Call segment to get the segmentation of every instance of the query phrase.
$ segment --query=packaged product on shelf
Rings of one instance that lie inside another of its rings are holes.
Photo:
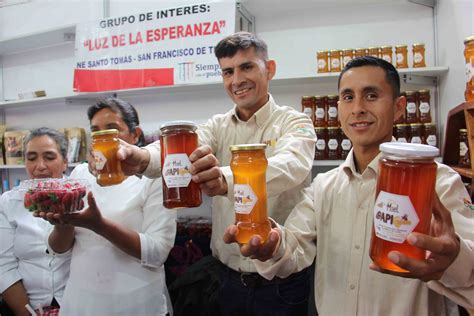
[[[430,123],[432,119],[431,116],[430,95],[430,91],[425,89],[418,91],[418,95],[419,107],[418,105],[419,121],[421,123]]]
[[[470,151],[467,134],[467,129],[459,129],[459,156],[458,165],[462,167],[469,168],[471,167]]]
[[[396,131],[395,135],[394,135],[397,141],[398,142],[407,143],[409,139],[409,124],[401,123],[403,124],[396,124]]]
[[[341,159],[346,159],[348,154],[352,147],[352,143],[351,142],[345,134],[342,129],[343,128],[340,128],[341,146]]]
[[[328,95],[326,99],[327,99],[327,114],[328,112],[327,119],[327,126],[330,127],[335,127],[339,126],[338,115],[338,96],[336,95]]]
[[[86,159],[87,150],[86,146],[85,133],[85,129],[77,127],[73,127],[71,128],[65,128],[65,134],[68,140],[68,155],[67,153],[68,162],[71,163],[78,162]]]
[[[350,61],[354,58],[354,51],[352,48],[342,49],[342,68],[344,68],[348,63]]]
[[[424,133],[423,131],[424,137],[423,136],[424,142],[424,144],[427,144],[436,147],[438,147],[437,138],[436,124],[434,123],[425,123],[424,126]]]
[[[422,43],[415,43],[417,44],[413,44],[412,48],[413,52],[413,68],[427,67],[426,66],[425,59],[425,45]]]
[[[422,124],[420,123],[414,123],[410,124],[410,138],[409,143],[420,144],[422,144]]]
[[[315,131],[317,139],[315,149],[315,160],[323,160],[327,159],[327,129],[324,127],[315,127]]]
[[[317,72],[320,73],[325,73],[329,72],[328,53],[328,51],[318,51],[317,54],[317,61],[318,67]]]
[[[6,130],[6,125],[0,125],[0,165],[4,165],[5,163],[5,155],[4,138],[4,134]]]
[[[470,36],[465,39],[464,42],[465,47],[464,52],[465,59],[466,63],[466,78],[465,101],[474,101],[474,36]]]
[[[380,58],[380,48],[378,47],[368,47],[367,54],[369,56],[377,57]]]
[[[367,48],[356,48],[354,51],[354,58],[362,57],[367,55]]]
[[[5,153],[5,159],[7,165],[13,165],[24,164],[24,160],[23,143],[25,139],[29,133],[27,130],[19,131],[6,131],[4,135]]]
[[[314,125],[314,120],[315,100],[314,96],[303,96],[302,99],[301,103],[302,105],[302,111],[305,115],[306,114],[312,121]]]
[[[396,64],[396,68],[408,68],[408,54],[407,45],[397,45],[396,47],[395,45]]]
[[[417,103],[416,92],[414,91],[405,91],[406,99],[407,105],[406,103],[405,119],[406,123],[410,124],[413,123],[417,123],[418,121],[418,108]]]
[[[392,54],[393,56],[392,46],[381,46],[381,58],[385,60],[390,63],[392,63]]]
[[[331,50],[330,53],[330,72],[340,72],[341,70],[341,50]]]
[[[326,112],[327,114],[326,105],[326,99],[324,96],[316,95],[315,98],[315,109],[314,126],[317,127],[326,127],[327,125],[327,117]]]
[[[327,130],[327,148],[328,146],[327,155],[329,160],[335,160],[340,159],[340,144],[339,131],[339,127],[328,127]]]

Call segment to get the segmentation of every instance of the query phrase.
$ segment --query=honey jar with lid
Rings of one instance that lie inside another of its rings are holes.
[[[367,51],[367,55],[380,58],[380,48],[378,47],[368,47]]]
[[[340,72],[341,70],[341,50],[330,50],[330,72]]]
[[[356,48],[354,51],[354,58],[362,57],[367,56],[367,48]]]
[[[314,126],[317,127],[326,127],[327,125],[327,115],[325,97],[323,96],[317,95],[314,97],[315,103],[315,113]]]
[[[409,124],[410,128],[410,138],[409,143],[420,144],[424,143],[423,142],[422,137],[422,130],[423,124],[421,123],[411,123],[413,124]]]
[[[188,208],[200,206],[202,202],[201,191],[199,185],[191,180],[192,175],[189,170],[191,166],[189,156],[198,146],[198,136],[196,132],[197,126],[194,122],[186,121],[171,121],[163,124],[160,128],[161,133],[160,137],[161,159],[163,190],[163,205],[167,208]]]
[[[419,118],[419,122],[424,123],[430,123],[432,119],[431,116],[430,95],[430,91],[425,89],[418,91],[418,101],[419,105],[418,108]]]
[[[385,60],[390,63],[392,63],[392,54],[393,56],[392,46],[381,46],[380,49],[381,54],[381,58]]]
[[[92,154],[94,158],[95,166],[97,174],[96,181],[100,186],[108,186],[121,183],[126,178],[122,170],[120,162],[117,157],[117,153],[120,143],[118,136],[120,132],[116,129],[108,129],[93,132],[91,133],[92,143]]]
[[[329,95],[326,97],[327,103],[327,126],[330,127],[335,127],[339,126],[338,115],[338,95]]]
[[[323,160],[327,159],[327,128],[325,127],[315,127],[315,132],[317,140],[316,139],[315,154],[315,160]]]
[[[424,126],[424,132],[423,130],[424,138],[423,136],[424,144],[425,144],[436,147],[438,147],[437,139],[437,135],[436,124],[434,123],[425,123]]]
[[[340,144],[339,131],[339,127],[328,127],[327,130],[327,139],[328,155],[328,159],[331,160],[336,160],[340,158]]]
[[[328,58],[329,52],[327,51],[318,51],[317,53],[318,73],[325,73],[329,72],[329,67]]]
[[[439,150],[435,147],[419,144],[390,142],[379,145],[382,156],[379,162],[376,191],[376,200],[374,206],[372,235],[369,254],[374,263],[383,270],[401,273],[408,273],[408,271],[395,264],[387,256],[392,251],[398,251],[411,258],[423,261],[426,257],[426,250],[409,244],[406,239],[410,233],[415,232],[429,235],[430,229],[437,171],[437,166],[433,159],[439,155]]]
[[[413,52],[413,68],[415,68],[426,67],[425,58],[425,44],[421,43],[415,43],[417,44],[413,44],[412,48]]]
[[[396,66],[396,68],[408,68],[408,52],[407,45],[398,45],[396,46],[395,46]]]
[[[271,225],[268,217],[267,202],[266,179],[266,173],[268,162],[265,154],[266,144],[241,144],[228,147],[232,153],[230,165],[233,174],[234,184],[234,205],[236,220],[236,225],[238,228],[237,240],[240,244],[244,244],[248,243],[253,235],[260,235],[263,244],[267,239],[271,229]]]
[[[406,102],[405,121],[409,124],[418,122],[418,111],[416,93],[415,91],[405,91]]]
[[[470,150],[469,145],[467,134],[467,129],[459,129],[459,156],[458,165],[462,167],[469,168],[471,168]]]
[[[352,48],[342,49],[342,68],[344,68],[354,57],[354,51]]]
[[[464,41],[465,48],[464,49],[464,53],[466,64],[466,78],[465,101],[474,101],[474,36],[469,36]]]
[[[397,142],[408,143],[410,137],[409,130],[409,124],[401,123],[403,124],[396,124],[396,128],[395,137],[397,141]]]
[[[346,159],[352,147],[352,143],[351,142],[348,138],[346,134],[343,131],[341,127],[340,129],[341,145],[341,159]]]
[[[302,102],[302,112],[308,116],[312,121],[314,124],[314,116],[315,104],[315,100],[314,96],[303,96],[302,99],[301,104]]]

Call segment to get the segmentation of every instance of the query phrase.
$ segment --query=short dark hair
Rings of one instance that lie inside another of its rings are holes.
[[[135,132],[140,123],[137,111],[132,104],[118,98],[112,97],[102,99],[93,105],[88,108],[87,113],[90,122],[95,115],[95,114],[101,110],[106,108],[116,113],[120,114],[122,119],[128,127],[130,133]],[[145,142],[143,133],[141,133],[137,142],[135,145],[140,146],[144,146]]]
[[[388,82],[392,88],[394,98],[400,96],[400,78],[398,72],[394,66],[390,63],[383,59],[371,56],[362,56],[349,61],[340,74],[338,80],[338,90],[340,87],[340,83],[341,79],[345,72],[352,68],[360,67],[365,66],[372,66],[382,68],[386,74],[386,78]]]
[[[251,33],[241,31],[228,36],[223,39],[216,45],[215,50],[215,55],[218,60],[222,58],[229,57],[233,57],[238,51],[242,50],[246,50],[250,48],[254,48],[256,53],[264,60],[268,60],[268,51],[267,44],[261,39],[257,36]]]
[[[23,143],[24,153],[26,156],[26,148],[29,142],[36,137],[47,136],[53,140],[57,145],[61,155],[65,161],[67,160],[68,142],[64,134],[54,129],[46,127],[42,127],[31,130],[27,137],[25,138]]]

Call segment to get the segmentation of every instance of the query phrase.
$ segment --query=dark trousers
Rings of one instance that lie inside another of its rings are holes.
[[[285,279],[275,278],[270,281],[265,279],[256,273],[240,273],[225,267],[222,273],[222,282],[218,297],[222,316],[231,316],[235,315],[242,316],[303,316],[308,314],[308,301],[311,285],[311,272],[309,268],[294,274]]]

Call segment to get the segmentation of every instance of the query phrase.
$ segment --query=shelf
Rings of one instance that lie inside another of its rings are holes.
[[[69,25],[59,28],[51,29],[40,32],[31,33],[26,35],[8,38],[0,40],[0,55],[7,54],[11,54],[43,47],[69,42],[74,42],[75,36],[75,25]]]
[[[48,105],[56,103],[67,104],[72,104],[81,102],[86,103],[94,102],[96,99],[110,96],[115,93],[118,98],[138,96],[142,96],[171,93],[189,93],[206,90],[217,90],[222,91],[222,83],[220,80],[212,83],[194,84],[185,84],[169,86],[149,87],[145,88],[122,90],[116,90],[92,93],[72,93],[69,95],[35,98],[26,100],[17,100],[0,102],[0,108],[9,108],[33,105]],[[276,78],[270,81],[270,91],[272,87],[307,84],[312,84],[324,82],[337,83],[339,73],[322,73],[304,77]],[[402,81],[404,77],[415,78],[428,78],[424,80],[432,81],[448,72],[448,67],[428,67],[424,68],[417,68],[399,69]]]
[[[25,165],[0,165],[0,170],[19,169],[24,169],[25,167]],[[72,163],[68,164],[68,168],[73,168],[82,163],[77,162],[79,163]]]

